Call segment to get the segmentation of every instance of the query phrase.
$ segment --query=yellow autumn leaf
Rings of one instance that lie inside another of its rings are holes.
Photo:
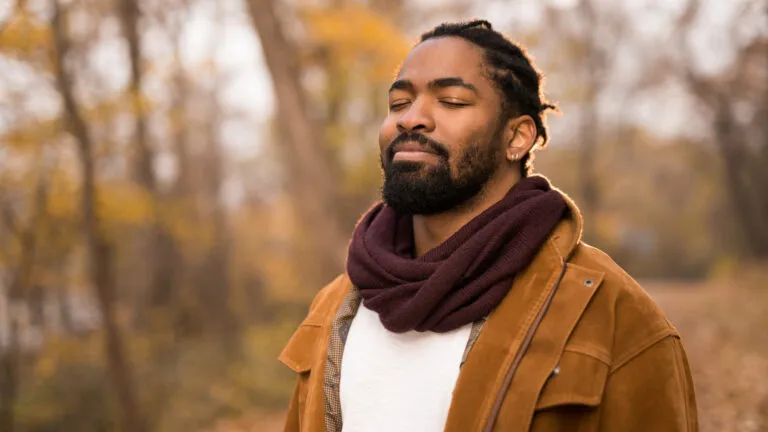
[[[97,210],[100,217],[107,225],[136,225],[141,224],[149,220],[153,217],[151,197],[145,190],[137,185],[128,183],[103,183],[97,187]]]
[[[345,66],[358,62],[366,67],[370,79],[385,80],[390,79],[394,71],[407,53],[411,45],[401,30],[360,4],[350,4],[338,8],[326,9],[308,9],[302,16],[313,40],[330,48],[338,60]]]
[[[118,102],[119,106],[125,107],[129,107],[130,111],[135,115],[148,115],[154,107],[154,105],[150,98],[143,93],[130,90],[127,90],[121,98],[122,100]]]
[[[58,219],[69,219],[78,216],[80,195],[76,181],[71,174],[63,170],[57,170],[51,173],[49,188],[50,190],[47,199],[47,211],[51,218]]]
[[[47,119],[35,119],[27,123],[23,123],[12,128],[6,129],[0,136],[0,142],[4,147],[17,150],[37,150],[42,145],[54,139],[60,132],[58,118],[49,118]]]
[[[58,364],[58,360],[56,356],[52,355],[49,355],[40,357],[35,365],[34,372],[35,370],[35,376],[43,380],[47,379],[56,371]]]
[[[209,219],[197,217],[193,209],[193,200],[170,200],[166,199],[158,203],[157,216],[160,223],[179,244],[179,249],[184,256],[192,260],[203,257],[214,244],[214,226]]]
[[[51,37],[51,32],[49,27],[37,21],[27,12],[23,10],[17,10],[9,20],[6,25],[0,28],[0,53],[15,55],[27,55],[36,52],[47,50],[50,45]]]
[[[109,123],[118,115],[127,113],[148,115],[157,105],[147,96],[128,90],[122,94],[112,95],[89,105],[81,107],[82,115],[89,125],[97,125]],[[62,132],[61,120],[58,115],[46,118],[36,118],[26,122],[14,125],[0,132],[0,144],[4,147],[23,150],[34,150],[60,136]]]

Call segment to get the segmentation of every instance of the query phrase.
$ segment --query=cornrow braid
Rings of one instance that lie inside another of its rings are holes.
[[[508,39],[493,29],[491,23],[485,20],[474,20],[469,22],[445,23],[421,35],[421,42],[434,38],[451,36],[460,37],[484,49],[485,60],[487,64],[489,77],[497,86],[504,96],[502,111],[505,119],[522,115],[528,115],[533,119],[537,129],[537,140],[533,149],[524,155],[521,161],[521,174],[524,178],[531,174],[533,167],[533,150],[546,146],[549,140],[544,114],[549,110],[558,111],[557,106],[546,100],[543,94],[543,76],[535,67],[533,61],[524,48]]]

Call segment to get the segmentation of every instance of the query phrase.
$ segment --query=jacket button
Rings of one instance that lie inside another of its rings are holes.
[[[593,286],[595,282],[593,279],[588,279],[584,280],[584,286],[588,287],[588,288]]]
[[[558,376],[560,372],[560,367],[558,364],[553,370],[551,374],[552,377]]]

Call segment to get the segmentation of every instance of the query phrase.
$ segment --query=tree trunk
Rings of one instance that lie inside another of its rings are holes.
[[[17,315],[10,306],[14,304],[27,304],[34,298],[37,307],[36,318],[41,319],[42,311],[42,289],[38,287],[34,296],[30,295],[34,283],[33,276],[36,260],[39,230],[47,211],[49,184],[46,171],[43,171],[38,181],[35,192],[34,210],[29,222],[26,226],[21,226],[12,212],[11,208],[3,206],[3,217],[6,226],[17,238],[20,244],[20,258],[18,266],[15,270],[7,294],[7,299],[9,306],[7,325],[9,332],[9,343],[5,352],[0,351],[0,431],[7,431],[12,432],[15,428],[14,408],[18,391],[21,349],[19,337],[21,326]]]
[[[295,196],[298,209],[313,249],[312,255],[320,262],[325,274],[319,277],[325,278],[329,275],[344,270],[345,264],[347,238],[339,209],[338,187],[335,183],[333,169],[327,161],[327,154],[323,149],[322,129],[316,126],[307,111],[306,100],[299,74],[297,47],[286,37],[275,9],[276,5],[273,0],[248,0],[247,4],[250,17],[260,40],[264,57],[272,77],[277,107],[277,117],[283,139],[279,146],[285,165],[288,169],[289,183]]]
[[[748,257],[757,260],[763,260],[768,259],[768,226],[766,222],[768,218],[768,198],[767,187],[761,184],[762,173],[759,171],[765,169],[765,164],[752,164],[750,160],[751,156],[747,145],[744,131],[742,131],[731,109],[729,98],[725,95],[718,95],[716,99],[714,127],[717,145],[723,160],[728,193],[741,233],[742,240]]]
[[[231,342],[235,340],[236,323],[229,307],[229,300],[231,293],[231,283],[229,269],[231,245],[227,216],[221,194],[223,186],[224,174],[224,158],[221,141],[218,136],[221,119],[221,108],[218,101],[218,85],[215,85],[209,98],[210,102],[210,112],[207,127],[207,137],[204,156],[205,162],[203,192],[210,212],[207,216],[212,224],[213,232],[213,245],[206,258],[204,268],[205,273],[200,279],[203,283],[201,297],[210,311],[206,321],[207,327],[223,336],[223,342]]]
[[[139,27],[140,12],[138,0],[120,0],[120,15],[123,32],[127,41],[131,74],[130,78],[129,93],[133,106],[133,113],[135,121],[135,142],[136,154],[133,163],[134,177],[150,198],[153,210],[153,219],[150,224],[149,231],[146,235],[146,262],[150,273],[149,290],[150,307],[166,307],[176,281],[175,276],[177,259],[175,239],[163,226],[160,220],[159,203],[159,193],[156,176],[153,168],[154,152],[151,145],[147,124],[147,116],[146,107],[143,103],[142,84],[143,80],[142,61],[142,50]]]
[[[714,139],[723,163],[726,189],[737,228],[741,235],[741,248],[746,258],[760,262],[768,260],[768,218],[768,172],[765,168],[768,163],[768,126],[764,119],[768,109],[768,88],[763,77],[751,76],[750,71],[759,68],[765,69],[765,62],[768,52],[768,40],[763,36],[758,36],[748,45],[734,47],[736,58],[729,71],[722,76],[712,79],[700,75],[692,67],[693,60],[686,43],[686,37],[701,11],[701,1],[695,0],[688,2],[677,24],[677,40],[684,62],[681,68],[685,82],[696,97],[712,110]],[[749,124],[741,124],[734,110],[735,102],[755,95],[756,89],[761,96],[752,100],[757,113],[755,120]],[[757,139],[752,142],[750,132],[755,132]],[[736,20],[732,32],[741,27]]]
[[[599,193],[597,176],[595,171],[598,149],[598,132],[599,122],[597,110],[597,98],[602,79],[602,67],[594,29],[596,24],[596,18],[594,8],[590,0],[582,0],[578,8],[587,28],[584,37],[584,47],[586,52],[584,67],[584,97],[581,104],[581,115],[579,131],[579,158],[581,206],[581,210],[584,215],[584,234],[589,241],[599,243],[598,234],[595,228],[597,223],[596,219],[599,208]]]
[[[15,428],[15,418],[14,411],[18,389],[18,383],[19,373],[18,369],[19,363],[18,330],[18,324],[14,316],[9,316],[8,322],[9,339],[8,344],[5,350],[0,349],[0,431],[14,432]]]
[[[53,3],[54,9],[51,25],[55,47],[54,58],[57,86],[62,98],[64,114],[68,130],[76,140],[82,175],[82,205],[83,222],[90,267],[90,278],[95,290],[102,317],[105,333],[104,346],[110,376],[117,395],[122,413],[121,425],[124,432],[137,432],[148,430],[139,410],[131,373],[115,311],[114,276],[112,249],[101,230],[101,224],[96,209],[95,166],[93,154],[93,142],[87,127],[80,113],[73,94],[71,78],[65,66],[65,59],[69,51],[69,41],[65,29],[65,21],[58,0]]]
[[[146,108],[142,103],[142,70],[141,66],[142,54],[138,25],[140,15],[139,0],[120,0],[120,15],[123,32],[127,41],[131,74],[130,75],[129,95],[131,100],[135,122],[135,131],[136,153],[133,167],[136,180],[149,192],[156,192],[156,179],[153,167],[153,152],[150,146],[146,118]]]

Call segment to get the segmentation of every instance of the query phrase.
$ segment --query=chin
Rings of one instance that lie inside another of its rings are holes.
[[[421,171],[428,165],[427,163],[422,161],[400,160],[394,160],[389,162],[388,166],[386,171],[394,175],[403,174],[413,173]]]

